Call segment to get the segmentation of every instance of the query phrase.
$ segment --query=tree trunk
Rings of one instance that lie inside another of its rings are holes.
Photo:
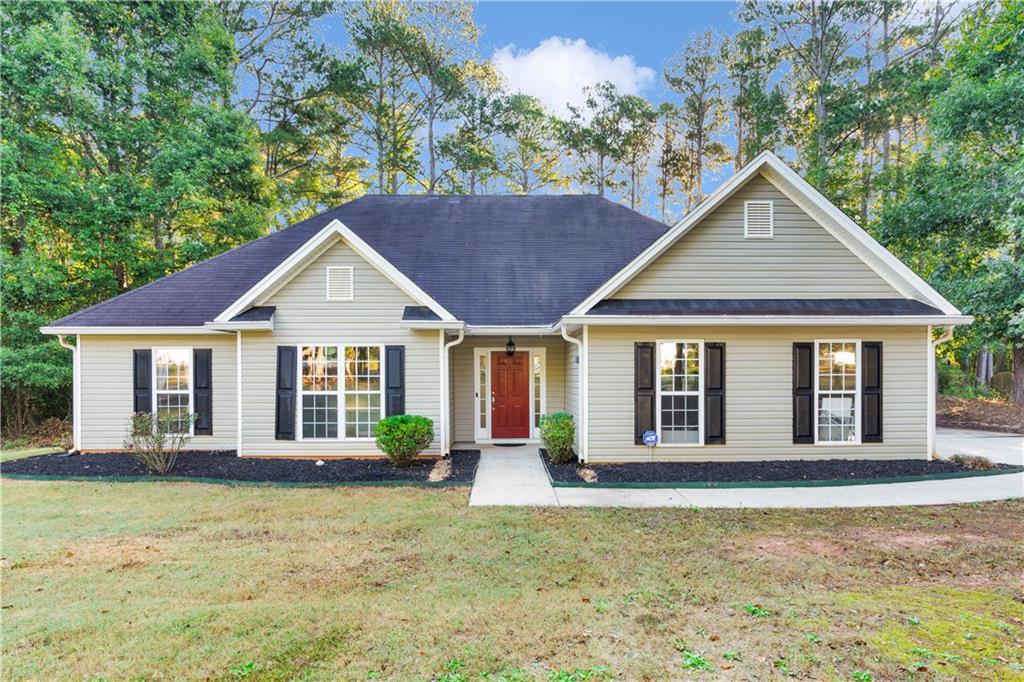
[[[1024,406],[1024,340],[1015,344],[1013,350],[1013,381],[1010,396],[1010,402]]]
[[[980,349],[977,354],[976,375],[976,384],[979,386],[987,386],[991,360],[991,352],[986,349]]]

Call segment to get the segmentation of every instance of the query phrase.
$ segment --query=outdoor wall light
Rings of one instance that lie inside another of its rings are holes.
[[[511,357],[513,356],[516,350],[516,346],[511,336],[510,336],[506,344],[506,351],[508,356]]]

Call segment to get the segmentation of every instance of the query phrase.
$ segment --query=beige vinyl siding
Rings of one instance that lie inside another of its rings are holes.
[[[625,299],[710,298],[903,298],[897,291],[766,179],[758,174],[611,297]],[[774,203],[774,239],[744,239],[744,201],[770,198]]]
[[[237,395],[236,372],[236,340],[234,334],[212,334],[163,336],[149,335],[124,336],[94,335],[81,335],[81,449],[86,450],[118,450],[123,448],[123,442],[133,410],[133,382],[134,350],[164,348],[208,348],[212,350],[213,436],[194,436],[187,445],[188,449],[214,450],[235,448]]]
[[[634,342],[681,339],[726,342],[726,445],[678,447],[658,446],[654,452],[656,459],[685,461],[708,460],[850,458],[926,458],[927,416],[927,368],[928,340],[926,327],[690,327],[589,327],[589,457],[591,462],[647,459],[647,448],[633,444],[634,396]],[[884,443],[844,445],[793,445],[792,440],[792,342],[839,339],[883,342],[883,417]]]
[[[406,413],[426,416],[435,422],[435,439],[426,453],[438,454],[440,449],[437,437],[440,427],[440,336],[437,330],[402,330],[400,321],[405,307],[416,303],[375,268],[338,240],[287,283],[258,304],[276,306],[274,332],[243,332],[243,422],[242,455],[305,456],[376,455],[381,454],[374,441],[329,439],[284,441],[275,439],[276,351],[278,345],[329,344],[400,344],[405,346]],[[326,270],[327,266],[349,266],[353,267],[354,301],[326,301]],[[301,434],[301,418],[296,416],[296,431]],[[297,402],[301,409],[301,399],[297,394]]]
[[[474,348],[487,348],[504,349],[508,336],[469,336],[459,345],[452,348],[451,364],[453,372],[452,386],[454,437],[457,442],[474,442],[476,438],[474,428],[479,412],[475,390]],[[564,390],[565,342],[560,336],[512,336],[519,349],[545,348],[546,413],[564,410],[565,404]]]

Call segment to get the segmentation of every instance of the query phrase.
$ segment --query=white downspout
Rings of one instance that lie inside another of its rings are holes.
[[[80,368],[80,335],[75,336],[76,341],[75,345],[69,344],[62,335],[57,335],[56,339],[61,346],[72,351],[73,357],[73,401],[72,410],[73,432],[73,451],[81,452],[81,422],[80,411],[81,407],[80,392],[81,387]]]
[[[938,345],[952,339],[954,326],[945,326],[942,335],[937,338],[932,338],[933,327],[929,325],[928,330],[929,349],[928,360],[928,401],[927,424],[927,460],[932,460],[935,454],[936,432],[936,414],[937,388],[936,365],[936,353]]]
[[[578,374],[578,379],[580,420],[578,436],[579,448],[579,461],[586,463],[585,440],[584,441],[586,414],[585,399],[586,394],[584,380],[584,373],[585,361],[583,349],[583,341],[575,338],[568,334],[567,327],[563,324],[560,328],[561,336],[570,343],[574,344],[577,348]]]
[[[236,429],[237,429],[236,442],[236,456],[241,457],[243,450],[243,422],[242,417],[243,413],[242,404],[243,393],[242,366],[242,330],[236,331],[236,387],[237,395],[236,408],[237,412],[236,416],[237,420]]]
[[[439,437],[442,457],[446,456],[451,444],[447,441],[451,430],[448,427],[449,392],[450,388],[448,384],[449,374],[448,370],[449,362],[449,350],[463,341],[465,333],[464,328],[460,328],[456,339],[446,344],[444,343],[445,329],[439,330],[441,345],[440,372],[441,388],[441,421]]]

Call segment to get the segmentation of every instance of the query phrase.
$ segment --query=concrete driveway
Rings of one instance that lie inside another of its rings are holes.
[[[1016,465],[1024,465],[1024,436],[1005,433],[947,428],[936,428],[936,449],[941,457],[946,457],[956,454],[964,454],[984,456],[994,462]]]

